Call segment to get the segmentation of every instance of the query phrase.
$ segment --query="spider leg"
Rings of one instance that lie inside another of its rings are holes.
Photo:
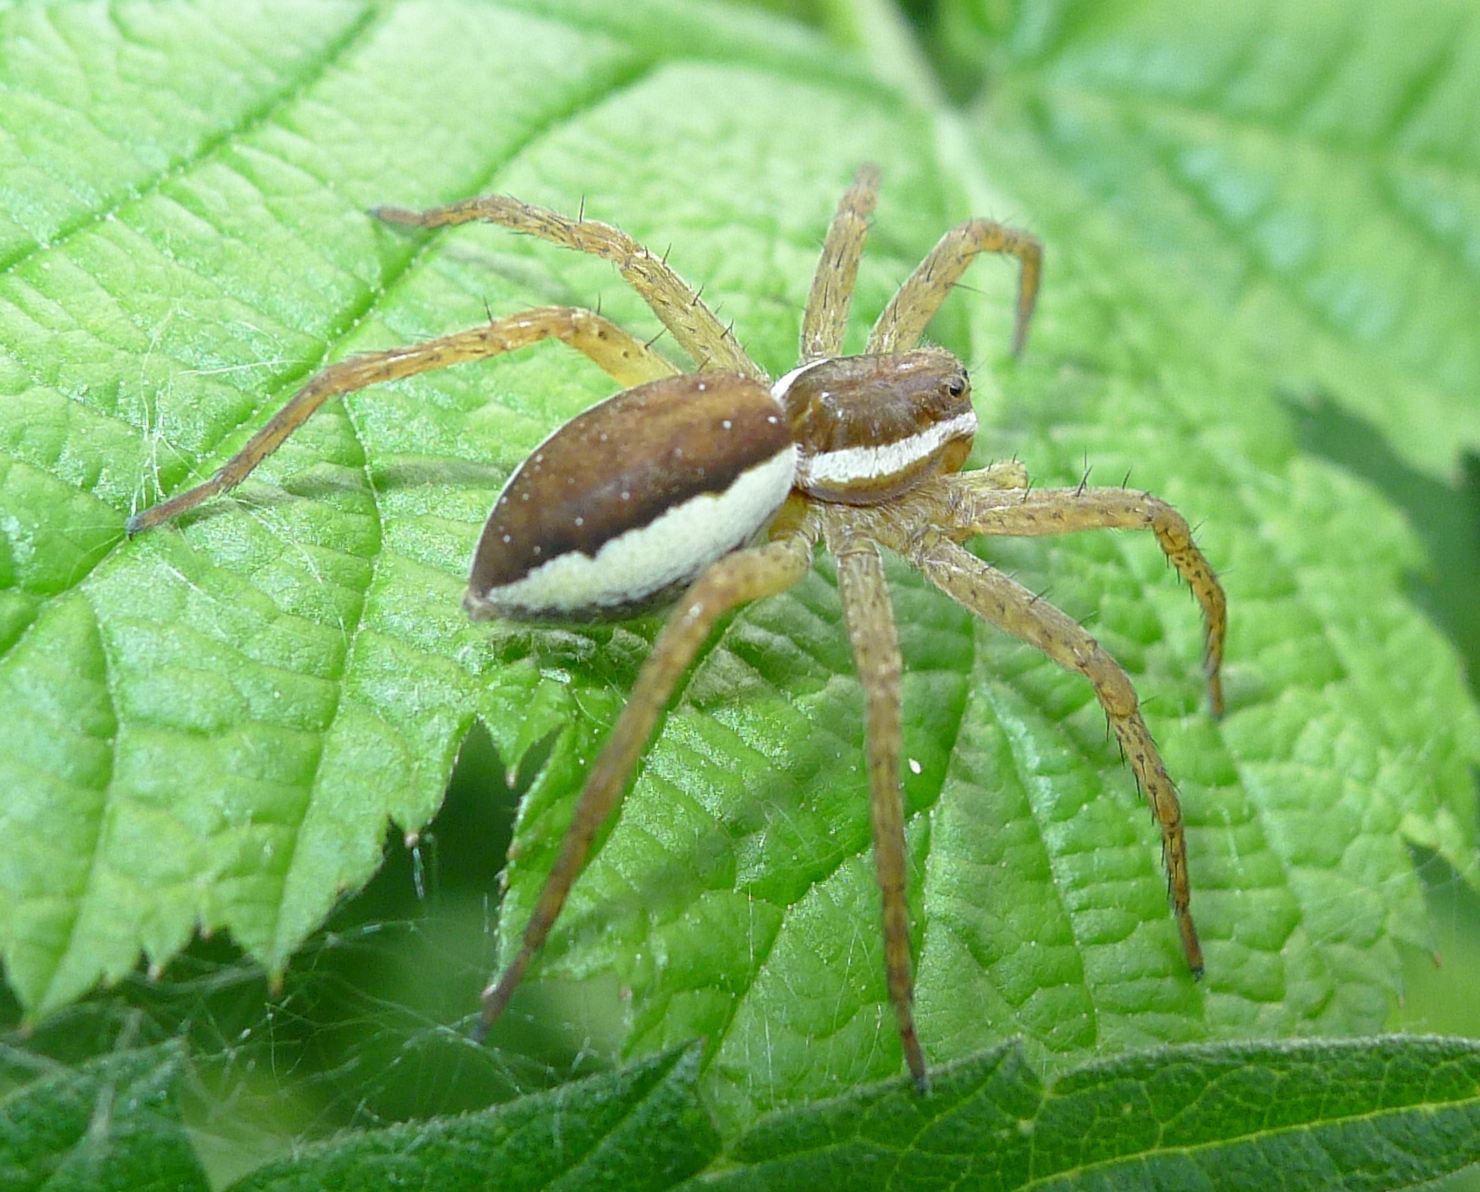
[[[1188,966],[1197,977],[1203,972],[1202,952],[1189,907],[1190,889],[1184,830],[1178,795],[1139,711],[1137,694],[1124,671],[1086,630],[1066,614],[978,558],[942,534],[931,533],[909,546],[908,557],[932,582],[969,610],[1043,652],[1058,665],[1087,677],[1161,829],[1163,862],[1168,874],[1171,901]]]
[[[842,354],[848,315],[852,300],[859,262],[868,232],[869,218],[875,207],[880,177],[878,166],[866,164],[858,169],[852,184],[841,200],[828,230],[810,292],[801,330],[800,357],[803,363]]]
[[[768,380],[763,371],[749,358],[730,330],[675,271],[624,231],[600,222],[581,218],[573,219],[508,196],[494,194],[419,211],[390,207],[373,208],[371,214],[390,223],[431,228],[485,220],[565,247],[610,261],[701,368],[732,371],[763,382]]]
[[[1150,529],[1167,558],[1190,587],[1203,612],[1205,624],[1205,666],[1212,715],[1221,716],[1223,708],[1221,673],[1227,619],[1225,594],[1213,570],[1194,541],[1186,520],[1169,504],[1149,494],[1115,488],[1045,489],[1010,496],[974,491],[962,510],[949,521],[951,537],[962,538],[975,534],[1038,536],[1104,528]],[[950,477],[946,483],[960,493],[972,489],[968,474]]]
[[[902,666],[893,614],[880,555],[874,543],[849,531],[845,509],[831,507],[826,524],[828,548],[836,557],[840,599],[857,669],[865,693],[870,806],[877,880],[881,891],[886,981],[908,1067],[922,1093],[927,1089],[926,1063],[913,1018],[913,983],[902,792],[900,784],[901,722],[900,681]]]
[[[800,528],[761,546],[745,549],[719,559],[688,588],[659,634],[611,734],[584,785],[554,865],[537,900],[515,957],[484,991],[482,1014],[474,1036],[481,1039],[493,1022],[500,1016],[557,918],[570,889],[584,867],[596,835],[617,804],[673,690],[719,618],[740,604],[782,591],[800,579],[810,568],[817,529],[807,520]]]
[[[1022,490],[1030,487],[1029,475],[1026,466],[1020,460],[1008,460],[993,463],[972,471],[952,474],[945,479],[951,487],[966,492],[980,492],[997,495],[1006,490]]]
[[[166,522],[213,496],[236,486],[310,417],[329,398],[428,371],[495,356],[554,337],[581,352],[626,387],[678,372],[670,362],[601,316],[580,308],[544,307],[487,322],[479,326],[412,345],[354,356],[325,368],[313,377],[236,453],[210,479],[130,517],[125,530],[130,535]]]
[[[1013,353],[1020,354],[1025,343],[1041,277],[1042,246],[1033,235],[987,219],[973,219],[948,231],[901,286],[873,326],[866,350],[871,353],[895,353],[913,348],[959,278],[980,253],[1010,254],[1020,260]]]

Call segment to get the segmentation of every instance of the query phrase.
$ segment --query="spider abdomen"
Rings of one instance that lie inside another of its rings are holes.
[[[797,368],[777,382],[771,390],[784,407],[798,448],[797,488],[821,500],[867,505],[895,497],[934,475],[959,470],[967,458],[977,426],[967,373],[957,358],[942,349],[928,348],[902,354],[878,354],[824,359]]]
[[[717,558],[749,542],[770,521],[793,485],[797,455],[782,408],[761,383],[735,374],[707,373],[663,378],[619,393],[566,423],[542,443],[511,477],[491,512],[478,545],[464,606],[472,617],[549,621],[617,620],[651,609],[677,593]]]

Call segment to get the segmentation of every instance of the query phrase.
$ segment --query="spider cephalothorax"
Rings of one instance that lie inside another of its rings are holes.
[[[900,777],[900,657],[879,548],[899,553],[951,598],[1089,680],[1160,827],[1173,908],[1188,966],[1200,974],[1203,958],[1189,908],[1190,890],[1179,802],[1124,672],[1078,623],[959,545],[973,535],[1049,535],[1096,528],[1148,528],[1201,603],[1206,621],[1205,661],[1213,712],[1221,712],[1224,594],[1179,513],[1149,494],[1110,488],[1031,489],[1017,462],[961,473],[977,427],[966,369],[944,349],[916,346],[927,324],[970,262],[981,253],[1010,253],[1021,261],[1014,351],[1023,345],[1040,277],[1041,249],[1034,238],[989,220],[971,220],[948,232],[901,286],[875,324],[863,356],[839,355],[878,176],[865,166],[845,194],[830,225],[803,320],[800,364],[772,384],[694,291],[660,259],[615,228],[493,195],[422,212],[381,209],[381,219],[425,228],[483,219],[612,261],[700,368],[689,375],[601,316],[579,308],[541,307],[426,342],[345,360],[322,371],[208,481],[128,519],[130,534],[160,523],[238,483],[330,396],[555,338],[580,351],[628,388],[559,428],[509,478],[479,540],[464,606],[472,617],[588,622],[629,616],[677,599],[612,733],[585,783],[566,836],[513,959],[484,993],[482,1030],[502,1012],[551,928],[673,691],[718,618],[741,603],[784,590],[807,573],[819,541],[835,555],[844,618],[865,696],[872,825],[883,918],[887,986],[910,1072],[923,1088],[927,1064],[913,1022],[912,960]]]
[[[937,474],[957,471],[965,463],[977,426],[967,371],[956,357],[941,349],[925,348],[906,353],[827,358],[797,367],[772,386],[772,393],[782,403],[799,455],[795,486],[808,496],[824,501],[870,505],[893,498]]]

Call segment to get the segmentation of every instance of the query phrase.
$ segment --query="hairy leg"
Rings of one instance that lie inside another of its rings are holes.
[[[240,483],[330,398],[373,385],[516,350],[547,339],[558,339],[581,352],[626,387],[678,372],[670,362],[601,316],[580,308],[544,307],[497,319],[477,327],[403,347],[355,356],[327,367],[307,382],[260,430],[207,481],[129,517],[125,530],[131,535],[163,523]]]
[[[1003,490],[1022,490],[1029,487],[1029,475],[1025,464],[1018,460],[1008,460],[993,463],[971,471],[952,474],[938,479],[935,483],[947,485],[952,489],[967,493],[983,493],[1000,496]]]
[[[900,682],[902,665],[888,589],[877,546],[849,531],[846,507],[830,507],[826,520],[828,548],[836,556],[840,599],[859,677],[865,694],[867,757],[876,874],[881,893],[887,991],[895,1012],[907,1064],[921,1092],[927,1087],[926,1062],[913,1019],[913,980],[900,762],[902,732]]]
[[[1114,488],[1049,489],[1009,495],[972,490],[968,474],[948,479],[947,484],[967,497],[949,523],[951,536],[960,539],[976,534],[1015,536],[1040,536],[1103,528],[1151,529],[1165,555],[1189,586],[1203,611],[1205,623],[1205,664],[1212,715],[1221,716],[1223,709],[1221,673],[1227,619],[1225,595],[1213,570],[1194,541],[1186,520],[1169,504],[1147,493]]]
[[[853,183],[841,199],[828,231],[810,291],[801,331],[800,358],[802,363],[842,354],[848,316],[853,296],[859,262],[868,232],[869,218],[875,207],[879,182],[878,167],[866,163],[857,171]]]
[[[762,381],[768,378],[748,356],[733,335],[693,289],[665,262],[620,229],[597,221],[568,217],[508,196],[497,195],[475,198],[418,212],[389,206],[372,209],[372,214],[387,222],[431,228],[484,220],[611,262],[701,369],[732,371]]]
[[[1092,686],[1161,830],[1163,862],[1168,875],[1171,900],[1188,966],[1199,977],[1203,969],[1202,951],[1190,911],[1190,887],[1183,823],[1178,795],[1139,711],[1138,697],[1126,673],[1085,629],[1068,616],[941,534],[930,534],[910,545],[909,557],[928,579],[969,610],[1035,647],[1065,669],[1082,674]]]
[[[582,791],[553,868],[539,896],[516,955],[483,994],[483,1011],[476,1033],[480,1038],[502,1013],[557,918],[570,889],[584,867],[596,834],[617,804],[671,694],[719,617],[738,605],[782,591],[807,574],[818,530],[809,522],[787,536],[720,558],[688,588],[657,638],[627,702]]]
[[[1042,269],[1042,249],[1038,239],[1027,233],[987,219],[973,219],[947,232],[902,285],[874,325],[866,349],[871,353],[901,352],[913,348],[959,278],[980,253],[1010,254],[1020,261],[1013,352],[1017,354],[1023,350],[1037,295]]]

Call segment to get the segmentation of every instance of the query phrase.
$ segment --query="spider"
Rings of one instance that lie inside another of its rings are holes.
[[[1205,623],[1205,666],[1213,715],[1222,712],[1220,673],[1226,621],[1224,593],[1180,514],[1150,493],[1089,486],[1035,491],[1018,462],[962,472],[977,426],[966,368],[941,347],[918,347],[923,331],[965,269],[982,253],[1011,254],[1019,263],[1013,351],[1022,351],[1038,288],[1043,253],[1036,238],[991,220],[972,219],[948,231],[899,288],[873,326],[863,355],[840,356],[856,275],[880,181],[876,167],[863,166],[843,196],[829,226],[802,321],[799,365],[773,382],[695,292],[667,264],[617,228],[493,195],[418,212],[384,207],[372,213],[390,223],[431,229],[481,219],[610,261],[699,367],[688,374],[596,312],[543,306],[409,346],[349,358],[322,370],[208,480],[128,519],[129,534],[159,525],[240,482],[331,396],[556,339],[583,353],[626,388],[558,429],[511,475],[481,532],[463,605],[471,617],[566,623],[619,619],[674,605],[575,806],[573,818],[514,957],[484,992],[478,1037],[502,1013],[557,918],[601,828],[620,799],[671,693],[720,617],[743,603],[781,592],[807,574],[819,542],[835,556],[842,613],[864,694],[873,847],[881,896],[886,986],[908,1069],[923,1091],[928,1067],[915,1025],[901,780],[901,660],[880,549],[900,555],[955,601],[1088,680],[1159,826],[1172,910],[1188,967],[1200,977],[1204,960],[1191,914],[1188,866],[1178,795],[1138,709],[1137,695],[1127,675],[1079,623],[960,545],[976,535],[1040,536],[1100,528],[1148,528],[1201,604]]]

